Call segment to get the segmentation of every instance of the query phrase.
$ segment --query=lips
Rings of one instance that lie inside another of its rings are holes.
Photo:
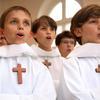
[[[47,36],[49,37],[46,37],[46,39],[51,39],[51,36]]]
[[[67,49],[68,52],[72,51],[70,50],[72,49]]]
[[[25,35],[22,33],[17,33],[18,38],[19,37],[23,37]]]

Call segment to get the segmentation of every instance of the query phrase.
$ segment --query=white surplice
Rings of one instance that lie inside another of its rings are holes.
[[[59,52],[58,48],[52,48],[52,50],[50,51],[46,51],[42,49],[35,45],[32,45],[32,48],[35,53],[36,51],[36,53],[38,56],[38,60],[43,63],[45,60],[49,60],[47,61],[51,63],[51,65],[47,67],[50,67],[48,68],[54,81],[55,86],[56,90],[56,92],[59,86],[59,80],[61,76],[63,66],[62,59],[62,58]]]
[[[61,78],[61,82],[59,91],[59,95],[58,100],[100,100],[100,73],[98,73],[94,70],[98,67],[98,64],[100,64],[100,44],[90,43],[88,43],[83,45],[79,47],[78,47],[73,51],[72,51],[70,55],[69,53],[68,59],[65,60],[64,63],[65,64],[63,72],[63,77]]]
[[[22,44],[16,45],[18,44],[3,46],[0,47],[0,100],[54,100],[56,99],[56,95],[52,79],[50,74],[47,68],[41,63],[37,61],[37,58],[33,51],[31,47],[30,47],[25,43],[26,44]],[[22,73],[22,79],[23,83],[22,84],[18,84],[17,77],[17,72],[13,72],[12,69],[15,67],[17,67],[17,64],[21,64],[22,68],[26,68],[26,72]]]

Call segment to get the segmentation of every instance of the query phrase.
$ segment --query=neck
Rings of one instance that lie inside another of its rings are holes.
[[[39,47],[44,50],[47,51],[51,51],[51,49],[52,51],[51,46],[43,46],[39,45],[38,47]]]

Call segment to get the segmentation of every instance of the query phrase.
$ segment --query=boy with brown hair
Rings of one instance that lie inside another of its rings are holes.
[[[37,58],[32,49],[32,48],[25,43],[29,38],[31,32],[31,28],[32,24],[31,15],[27,9],[23,7],[19,6],[15,6],[8,8],[1,16],[0,21],[1,35],[0,33],[1,38],[0,55],[0,98],[3,100],[54,100],[56,99],[56,95],[52,79],[50,74],[48,70],[42,63],[38,62],[37,63]],[[4,41],[5,39],[5,43]]]
[[[62,63],[61,56],[58,49],[56,48],[52,48],[52,43],[54,40],[56,36],[57,23],[56,25],[56,23],[51,17],[44,15],[34,21],[33,23],[32,30],[34,39],[37,41],[38,46],[32,46],[33,50],[34,51],[36,52],[38,56],[38,60],[42,62],[49,70],[51,74],[54,81],[55,86],[56,90],[56,92],[59,86],[59,81],[60,75],[62,71],[63,64]]]
[[[71,52],[64,64],[65,64],[63,72],[63,76],[61,79],[61,83],[59,91],[58,100],[100,100],[100,62],[100,6],[98,5],[93,4],[85,7],[78,11],[73,17],[71,23],[71,31],[74,35],[81,46],[78,47]]]
[[[71,54],[71,52],[74,48],[76,44],[76,40],[73,35],[70,31],[63,31],[57,35],[55,41],[55,43],[58,48],[60,52],[62,57],[66,58],[69,54],[70,52]]]

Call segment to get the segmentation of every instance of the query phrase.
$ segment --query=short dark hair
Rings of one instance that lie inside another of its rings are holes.
[[[70,26],[71,33],[73,33],[74,34],[76,39],[79,43],[80,44],[82,44],[81,38],[76,36],[74,32],[75,28],[78,28],[83,27],[81,26],[91,18],[100,18],[100,6],[95,4],[90,4],[92,5],[89,5],[85,7],[84,7],[76,13],[73,17],[71,21],[71,28]]]
[[[70,38],[74,39],[74,45],[76,45],[76,40],[73,34],[69,31],[66,31],[66,30],[62,32],[57,35],[55,41],[56,46],[59,46],[61,42],[62,39],[65,38]]]
[[[27,14],[28,14],[31,19],[32,19],[31,16],[30,12],[25,8],[21,6],[13,6],[9,8],[4,12],[3,13],[0,18],[0,28],[4,28],[4,26],[5,20],[8,14],[13,11],[17,10],[21,10],[25,12]]]
[[[42,16],[34,21],[33,20],[32,28],[32,32],[35,33],[36,33],[39,27],[43,24],[50,26],[51,28],[55,30],[56,33],[57,28],[57,24],[56,23],[51,17],[44,15]]]

